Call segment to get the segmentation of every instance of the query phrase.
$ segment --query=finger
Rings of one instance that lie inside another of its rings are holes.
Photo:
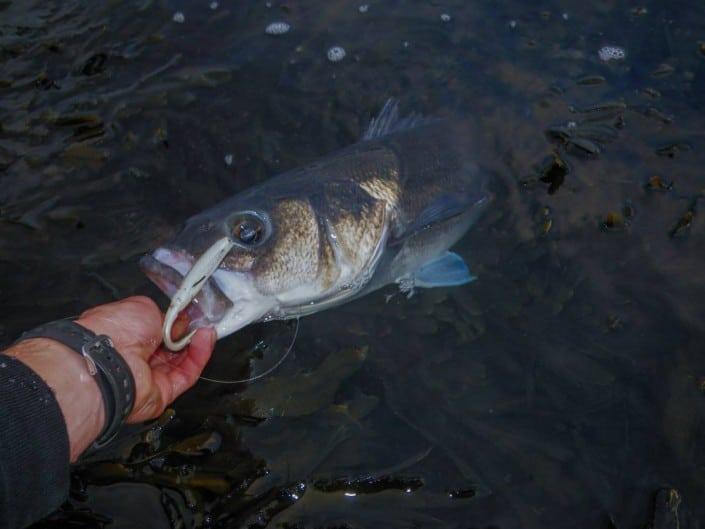
[[[179,352],[173,352],[161,346],[148,360],[147,362],[150,368],[154,371],[159,371],[167,373],[174,367],[179,365],[186,357],[187,349]]]
[[[134,296],[123,300],[95,307],[83,313],[77,322],[96,333],[110,336],[119,352],[125,355],[136,355],[143,358],[150,356],[161,342],[161,328],[163,316],[156,304],[149,298],[142,296]]]
[[[155,374],[155,380],[166,406],[195,384],[211,356],[216,338],[214,329],[199,329],[185,352],[177,354],[178,358],[172,358],[168,365],[154,366]]]

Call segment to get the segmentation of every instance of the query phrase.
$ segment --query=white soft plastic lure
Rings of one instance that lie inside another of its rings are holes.
[[[184,278],[179,288],[174,295],[167,311],[163,327],[163,339],[166,346],[173,351],[178,351],[187,345],[198,329],[193,330],[179,340],[174,342],[171,337],[172,327],[179,313],[191,303],[215,271],[220,265],[224,258],[233,247],[235,243],[228,237],[224,237],[216,242],[205,251],[194,264]]]

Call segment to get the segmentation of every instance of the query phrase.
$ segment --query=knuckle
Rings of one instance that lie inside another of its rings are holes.
[[[145,306],[151,310],[159,312],[159,309],[156,303],[152,299],[148,297],[143,295],[133,296],[124,300],[130,302]]]

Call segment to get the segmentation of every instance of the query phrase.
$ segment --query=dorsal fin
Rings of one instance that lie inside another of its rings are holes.
[[[415,113],[402,117],[399,116],[399,102],[394,98],[388,98],[378,116],[372,119],[361,139],[364,141],[378,138],[399,131],[413,128],[434,121],[434,120]]]

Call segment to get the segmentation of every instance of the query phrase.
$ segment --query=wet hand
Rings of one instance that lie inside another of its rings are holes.
[[[158,417],[170,403],[194,385],[211,356],[216,338],[213,329],[201,329],[196,333],[188,347],[177,353],[169,352],[162,344],[162,328],[164,316],[153,301],[146,297],[132,297],[92,308],[83,313],[76,322],[98,334],[105,334],[112,339],[116,350],[121,354],[129,366],[135,379],[136,391],[135,404],[127,422],[140,422]],[[173,332],[180,332],[178,323]]]

